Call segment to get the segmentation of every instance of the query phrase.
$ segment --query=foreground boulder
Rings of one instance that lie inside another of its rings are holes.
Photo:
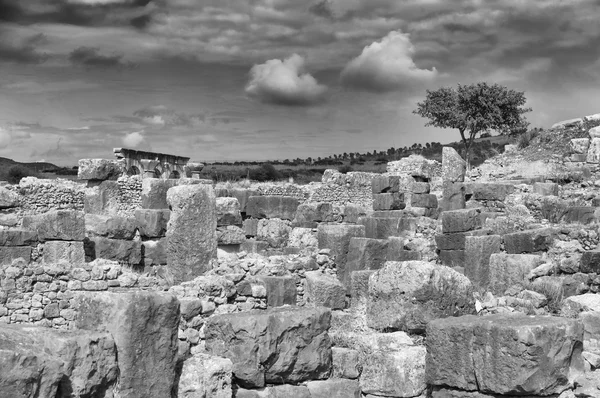
[[[219,315],[209,318],[205,325],[206,349],[210,354],[228,358],[233,362],[233,371],[234,381],[243,388],[263,387],[267,384],[297,383],[308,380],[324,379],[328,377],[332,368],[331,344],[327,331],[330,325],[331,315],[329,310],[321,307],[313,308],[284,307],[261,311],[253,311],[233,314]]]
[[[199,353],[186,360],[183,365],[178,388],[178,398],[203,398],[207,397],[216,398],[232,398],[232,393],[231,383],[232,375],[232,362],[228,359],[216,357],[205,354]]]
[[[73,307],[77,313],[75,324],[77,328],[88,330],[107,331],[112,335],[117,346],[119,371],[118,396],[122,398],[131,398],[170,397],[175,385],[176,360],[178,348],[179,302],[175,296],[143,291],[130,293],[84,292],[77,293],[73,300]]]
[[[504,315],[492,315],[483,317],[469,316],[433,320],[427,327],[427,341],[426,376],[428,384],[435,386],[453,387],[461,390],[504,395],[539,395],[544,396],[560,393],[571,386],[572,378],[581,366],[581,353],[583,330],[581,323],[572,319],[544,316]]]
[[[370,327],[379,330],[401,330],[409,332],[420,333],[424,332],[426,324],[433,319],[470,314],[474,314],[475,308],[471,283],[468,278],[448,267],[422,261],[407,261],[403,262],[386,262],[384,267],[376,272],[369,278],[367,306],[367,322]]]
[[[46,328],[16,325],[2,325],[0,329],[0,396],[14,398],[53,397],[71,396],[76,397],[105,397],[104,392],[113,388],[116,383],[119,370],[117,366],[117,352],[113,338],[108,333],[60,331]]]

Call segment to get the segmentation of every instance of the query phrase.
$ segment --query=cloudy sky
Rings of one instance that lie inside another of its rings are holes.
[[[79,158],[112,157],[112,147],[127,147],[188,156],[199,161],[281,159],[378,150],[434,141],[445,143],[459,139],[457,131],[424,127],[425,120],[410,112],[424,96],[426,89],[485,80],[525,92],[533,111],[527,115],[533,126],[547,127],[557,121],[600,112],[600,0],[326,0],[322,1],[278,0],[0,0],[0,156],[26,161],[46,160],[61,165],[74,165]]]

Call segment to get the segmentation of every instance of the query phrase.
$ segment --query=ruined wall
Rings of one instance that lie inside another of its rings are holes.
[[[118,186],[117,209],[117,214],[124,215],[132,214],[133,211],[142,207],[142,176],[126,176],[120,177],[117,181]]]
[[[55,180],[39,179],[32,177],[27,177],[22,179],[19,185],[6,185],[5,188],[11,190],[19,195],[19,206],[12,211],[22,214],[42,213],[54,210],[83,210],[84,204],[84,185],[73,181],[60,179]]]

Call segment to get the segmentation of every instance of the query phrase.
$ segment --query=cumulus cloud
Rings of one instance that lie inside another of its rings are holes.
[[[415,51],[408,34],[397,31],[392,31],[380,41],[375,42],[365,47],[360,55],[349,62],[341,72],[341,81],[345,86],[366,91],[383,92],[409,89],[435,79],[438,73],[435,67],[430,70],[426,69],[420,69],[414,62],[412,57]]]
[[[144,142],[145,138],[141,131],[137,131],[137,132],[128,133],[122,140],[123,144],[127,147],[132,148],[138,147],[140,145]]]
[[[273,59],[266,62],[264,64],[254,65],[250,71],[250,80],[245,89],[246,93],[251,97],[255,98],[262,102],[281,105],[296,106],[308,106],[322,101],[327,90],[326,86],[318,83],[314,77],[307,73],[304,73],[304,66],[305,62],[304,58],[297,54],[293,55],[282,61],[278,59]]]
[[[12,139],[11,135],[9,131],[1,127],[0,128],[0,149],[2,149],[6,148],[10,144]]]

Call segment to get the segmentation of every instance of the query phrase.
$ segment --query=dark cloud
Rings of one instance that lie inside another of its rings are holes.
[[[11,43],[10,41],[0,40],[0,62],[10,62],[26,64],[37,64],[45,62],[48,58],[47,54],[38,51],[37,46],[45,42],[45,36],[42,34],[37,34],[20,41]],[[2,34],[2,30],[0,30],[0,38]]]
[[[123,61],[123,55],[118,54],[110,55],[104,55],[100,54],[99,49],[91,47],[79,47],[70,53],[69,60],[72,64],[80,66],[96,68],[107,68],[130,67],[133,65]]]
[[[328,0],[324,0],[309,6],[309,12],[315,15],[331,20],[333,20],[335,17],[331,8],[330,2]]]

